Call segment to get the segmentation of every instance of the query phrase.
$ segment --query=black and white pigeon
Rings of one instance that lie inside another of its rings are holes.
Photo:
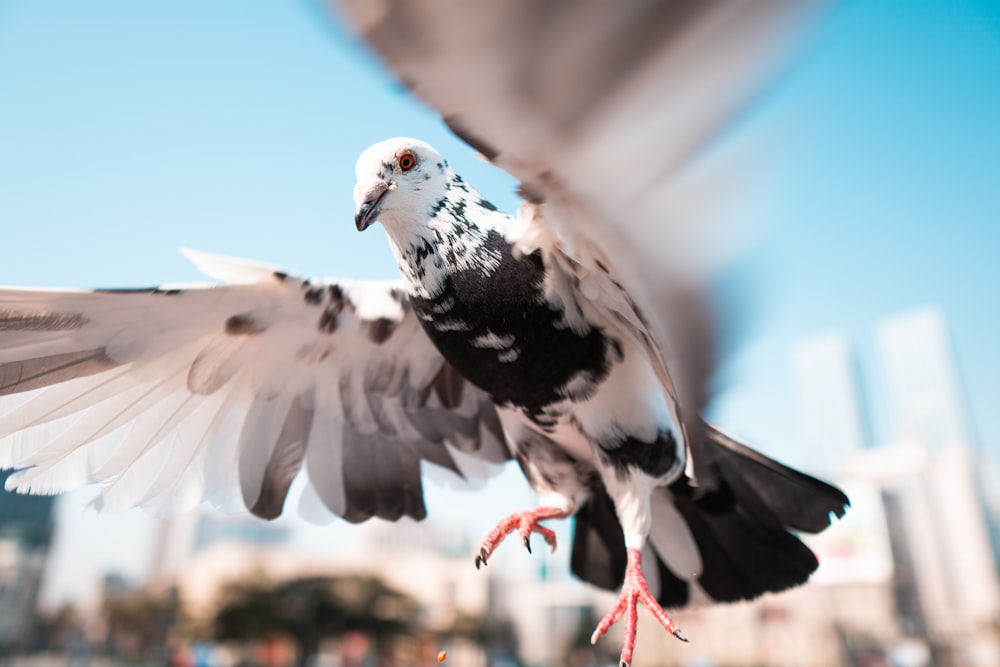
[[[686,421],[644,316],[615,276],[613,260],[591,245],[586,260],[576,260],[555,244],[533,245],[546,234],[543,204],[523,203],[517,218],[504,214],[466,183],[430,145],[414,139],[396,138],[369,147],[357,161],[356,226],[361,232],[377,221],[384,226],[404,281],[409,302],[426,335],[454,370],[493,399],[508,444],[539,499],[539,507],[507,516],[486,538],[475,561],[485,565],[499,541],[516,530],[530,552],[530,533],[539,532],[554,549],[555,535],[541,520],[576,516],[572,561],[573,571],[586,581],[608,588],[622,587],[619,604],[602,620],[594,634],[595,642],[623,612],[627,618],[622,664],[630,664],[634,642],[636,604],[639,599],[678,639],[685,637],[662,609],[703,599],[738,600],[803,583],[817,565],[815,557],[789,530],[816,532],[828,526],[831,512],[841,516],[848,501],[839,489],[774,462],[710,426]]]
[[[499,211],[460,178],[433,148],[414,139],[392,139],[372,146],[357,160],[356,225],[360,231],[379,221],[386,230],[403,279],[396,283],[300,279],[274,267],[187,251],[205,273],[224,283],[127,290],[0,290],[0,466],[19,469],[7,484],[20,491],[51,494],[92,482],[101,485],[101,506],[116,509],[140,505],[164,515],[207,501],[271,518],[282,512],[291,482],[304,469],[303,513],[331,511],[347,520],[425,518],[422,481],[430,471],[447,471],[469,482],[481,481],[513,455],[539,495],[539,508],[513,513],[486,537],[475,563],[484,564],[502,538],[516,530],[527,548],[533,531],[555,545],[544,519],[575,516],[572,570],[585,581],[621,592],[620,601],[596,629],[594,640],[621,616],[627,620],[621,663],[631,663],[639,599],[675,636],[684,637],[662,609],[704,600],[741,600],[803,583],[818,563],[791,531],[821,531],[848,503],[840,490],[776,463],[701,421],[714,339],[693,257],[699,255],[681,201],[684,166],[747,100],[767,40],[788,30],[791,3],[625,2],[609,15],[606,3],[499,3],[427,2],[358,2],[351,8],[360,31],[414,89],[441,110],[462,137],[521,181],[525,201],[515,217]]]
[[[705,213],[724,192],[731,174],[713,165],[713,148],[766,86],[784,46],[825,3],[787,0],[741,3],[724,0],[581,0],[570,2],[435,0],[339,0],[343,14],[359,35],[415,95],[440,112],[447,125],[486,159],[518,179],[524,201],[515,217],[504,216],[466,184],[430,146],[411,140],[391,140],[368,149],[357,163],[358,228],[381,220],[427,334],[457,371],[494,398],[510,446],[539,497],[540,508],[509,516],[486,538],[476,564],[484,563],[502,537],[516,528],[526,546],[533,530],[554,545],[554,537],[539,520],[575,515],[572,568],[582,579],[606,588],[621,588],[620,600],[594,631],[594,642],[623,614],[627,624],[620,662],[630,664],[634,645],[636,604],[640,598],[668,631],[683,637],[660,606],[678,606],[702,599],[737,600],[803,583],[817,565],[812,553],[787,531],[819,532],[849,504],[840,490],[774,462],[701,421],[714,355],[715,334],[705,296],[713,246],[723,245]]]

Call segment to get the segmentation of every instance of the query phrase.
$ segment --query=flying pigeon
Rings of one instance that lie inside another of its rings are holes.
[[[591,245],[588,258],[578,261],[555,245],[528,246],[544,232],[544,205],[526,202],[516,218],[501,212],[461,178],[435,149],[416,139],[390,139],[368,148],[357,161],[356,226],[361,231],[380,221],[402,274],[402,281],[302,280],[274,267],[185,250],[206,274],[225,283],[114,290],[0,289],[0,466],[18,469],[7,485],[21,492],[55,493],[90,483],[101,484],[100,505],[114,510],[140,505],[159,515],[180,511],[205,501],[272,519],[281,513],[292,481],[304,466],[308,480],[300,502],[306,516],[325,508],[351,522],[425,516],[421,474],[443,469],[469,481],[481,480],[513,456],[538,494],[539,506],[504,518],[484,540],[474,564],[485,565],[502,538],[516,531],[530,552],[530,535],[537,532],[554,549],[556,536],[541,521],[575,516],[571,563],[577,576],[600,587],[622,590],[619,604],[599,623],[594,640],[624,613],[627,624],[621,664],[631,664],[639,599],[679,639],[685,636],[663,610],[701,600],[734,601],[803,583],[818,564],[813,555],[789,530],[818,532],[848,503],[840,490],[781,465],[697,419],[685,420],[645,318],[615,275],[613,259]]]
[[[547,234],[544,203],[524,202],[516,218],[501,212],[461,178],[434,148],[416,139],[395,138],[370,146],[357,161],[356,224],[360,232],[381,221],[404,280],[407,298],[428,339],[461,376],[492,399],[507,443],[539,499],[539,507],[510,514],[486,537],[475,560],[483,566],[502,539],[516,530],[529,552],[531,533],[539,533],[554,550],[555,534],[540,522],[576,516],[571,567],[582,579],[606,588],[621,588],[620,601],[598,625],[593,642],[624,614],[627,622],[621,664],[631,664],[638,600],[678,639],[686,638],[661,607],[684,605],[702,596],[721,601],[749,598],[802,583],[818,565],[812,552],[787,530],[816,532],[828,526],[831,512],[841,516],[849,500],[837,488],[776,463],[695,417],[686,421],[665,363],[642,312],[616,277],[614,261],[594,245],[584,245],[587,255],[570,256],[551,237],[545,245],[534,245]]]
[[[381,222],[403,278],[395,282],[302,279],[274,266],[185,251],[207,275],[222,283],[119,290],[0,290],[0,466],[17,468],[9,488],[50,494],[93,482],[101,485],[100,505],[113,509],[139,505],[161,515],[208,501],[271,519],[282,512],[291,482],[304,469],[307,480],[300,503],[305,515],[329,510],[347,520],[425,518],[421,475],[443,471],[476,483],[513,456],[538,494],[539,507],[512,514],[488,534],[475,560],[483,566],[503,538],[516,531],[527,548],[533,532],[555,547],[546,519],[575,517],[571,564],[577,576],[600,587],[621,590],[619,602],[595,630],[595,641],[622,615],[627,622],[621,664],[631,664],[639,599],[672,634],[684,638],[662,607],[742,599],[802,583],[816,567],[815,557],[789,530],[819,532],[848,504],[841,491],[762,456],[700,420],[712,358],[712,329],[692,267],[690,230],[672,216],[670,182],[743,101],[761,40],[788,28],[789,5],[752,11],[736,2],[622,3],[629,11],[584,32],[588,41],[556,39],[565,27],[587,28],[603,3],[495,3],[471,24],[460,2],[358,3],[360,30],[413,88],[443,111],[449,124],[487,158],[520,179],[524,202],[515,216],[504,214],[467,184],[431,146],[413,139],[392,139],[372,146],[358,158],[355,223],[359,231]],[[683,57],[714,46],[696,86]],[[511,34],[524,35],[535,51],[511,50]],[[668,142],[664,124],[684,128],[684,141]],[[709,110],[698,109],[704,95],[724,98]],[[634,48],[619,50],[625,34]]]
[[[632,662],[637,599],[676,637],[684,637],[660,605],[679,606],[698,599],[735,600],[802,583],[816,566],[815,557],[785,529],[819,532],[849,503],[839,490],[773,462],[700,420],[714,357],[714,332],[705,292],[716,228],[704,224],[710,197],[724,196],[724,177],[704,186],[705,162],[751,101],[760,97],[778,63],[780,49],[814,17],[822,3],[779,0],[743,4],[720,0],[540,2],[519,0],[501,3],[460,0],[339,0],[345,19],[411,92],[437,110],[451,129],[490,162],[518,178],[524,202],[513,219],[494,210],[427,145],[396,139],[368,149],[358,162],[358,229],[380,219],[429,336],[460,373],[494,397],[513,453],[539,496],[540,508],[506,518],[484,541],[476,565],[486,562],[502,536],[517,529],[526,548],[532,531],[554,546],[554,535],[538,523],[543,519],[576,516],[572,568],[583,580],[621,592],[619,602],[597,626],[594,642],[623,614],[626,626],[621,664]]]

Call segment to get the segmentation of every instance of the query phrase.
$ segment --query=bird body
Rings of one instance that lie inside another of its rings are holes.
[[[527,253],[518,250],[516,233],[524,229],[471,188],[431,146],[417,140],[397,137],[370,147],[358,160],[358,193],[378,193],[378,210],[365,209],[368,201],[363,195],[357,203],[370,220],[377,217],[385,227],[415,311],[429,338],[463,377],[488,393],[497,405],[507,439],[533,485],[544,494],[543,505],[556,507],[571,516],[587,498],[590,486],[606,475],[621,505],[628,505],[634,477],[650,477],[648,484],[671,482],[684,466],[685,451],[679,429],[672,425],[664,396],[644,355],[627,339],[579,312],[571,322],[565,302],[546,293],[546,283],[571,281],[557,265],[545,263],[540,249]],[[624,533],[639,547],[649,527],[648,508],[631,513]],[[413,165],[405,171],[400,167],[401,155]],[[396,205],[396,198],[407,198],[406,206]],[[631,504],[645,505],[641,497]]]

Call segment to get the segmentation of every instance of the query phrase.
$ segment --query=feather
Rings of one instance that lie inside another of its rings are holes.
[[[304,407],[300,396],[293,400],[263,474],[262,489],[256,501],[249,509],[256,515],[265,518],[275,518],[280,515],[290,486],[300,469],[308,442],[314,416],[314,410]]]
[[[480,423],[496,424],[495,407],[479,390],[464,388],[424,334],[396,282],[304,281],[272,267],[236,259],[185,251],[208,275],[231,282],[221,286],[183,285],[133,290],[0,290],[0,464],[23,469],[9,481],[13,489],[51,493],[94,482],[103,485],[100,506],[113,510],[138,505],[163,514],[207,500],[223,508],[244,507],[270,519],[280,513],[290,486],[306,460],[313,494],[335,512],[396,517],[422,515],[421,460],[459,469],[445,442],[446,437],[476,456],[481,448]],[[369,489],[348,504],[343,474],[345,456],[357,475],[350,489]],[[510,457],[505,444],[496,435],[484,454],[491,461]],[[339,328],[324,330],[319,324],[324,313],[336,308]],[[430,421],[452,419],[459,428],[453,434],[429,427]],[[373,452],[383,456],[384,467],[362,464]],[[469,474],[491,474],[493,469],[469,467]]]
[[[116,364],[107,355],[103,348],[43,356],[16,361],[11,361],[0,364],[0,396],[8,394],[27,391],[98,373],[113,368]]]
[[[702,563],[697,544],[684,519],[675,507],[671,495],[663,488],[655,490],[651,497],[651,513],[652,519],[649,539],[659,559],[678,577],[685,580],[697,579],[702,571]]]

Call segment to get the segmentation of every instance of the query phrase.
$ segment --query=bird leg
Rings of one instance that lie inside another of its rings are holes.
[[[664,611],[653,595],[649,592],[647,583],[641,569],[641,551],[635,548],[627,548],[628,557],[625,578],[617,605],[600,621],[591,638],[591,643],[595,645],[597,641],[624,613],[625,619],[625,636],[620,661],[620,667],[630,667],[635,644],[637,621],[637,604],[640,599],[647,608],[669,633],[681,641],[688,642],[676,624]]]
[[[475,560],[476,568],[479,569],[481,565],[486,565],[488,558],[503,539],[517,528],[521,538],[522,544],[531,554],[530,539],[530,533],[535,532],[540,533],[554,552],[556,545],[556,537],[553,531],[541,525],[540,521],[548,519],[559,519],[569,517],[569,512],[553,507],[540,507],[535,509],[517,512],[500,521],[497,525],[486,537]]]

